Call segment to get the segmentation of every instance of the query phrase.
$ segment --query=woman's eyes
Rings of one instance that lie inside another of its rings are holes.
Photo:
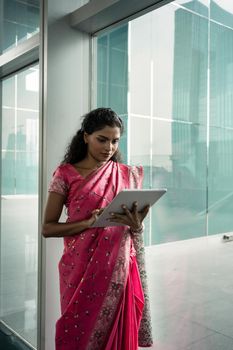
[[[101,139],[96,139],[101,143],[105,143],[106,141],[107,140]]]
[[[103,139],[97,139],[100,143],[104,143],[108,140]],[[120,141],[118,140],[114,140],[113,139],[112,144],[116,144]]]

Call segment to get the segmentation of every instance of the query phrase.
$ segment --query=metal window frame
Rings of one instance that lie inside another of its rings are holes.
[[[34,63],[39,61],[39,53],[40,33],[35,34],[35,35],[19,44],[15,47],[7,51],[0,56],[0,79],[1,79],[22,69]]]
[[[69,15],[69,19],[70,25],[74,28],[92,35],[103,30],[108,29],[113,25],[118,24],[124,20],[127,21],[140,16],[155,9],[174,1],[175,0],[107,0],[93,0],[74,11]]]

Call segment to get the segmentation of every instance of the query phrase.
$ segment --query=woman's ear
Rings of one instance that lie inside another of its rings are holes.
[[[88,142],[88,135],[85,131],[83,136],[84,138],[84,143],[87,144]]]

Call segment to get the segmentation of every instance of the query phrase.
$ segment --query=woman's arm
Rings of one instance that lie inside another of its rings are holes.
[[[50,192],[48,197],[44,215],[44,218],[42,226],[42,234],[45,238],[52,237],[62,237],[71,236],[81,232],[90,227],[97,217],[101,210],[97,209],[92,212],[92,216],[89,219],[77,222],[69,223],[59,223],[59,221],[65,201],[65,196],[54,192]]]

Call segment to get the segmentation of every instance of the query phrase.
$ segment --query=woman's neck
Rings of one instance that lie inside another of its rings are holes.
[[[98,162],[93,159],[90,159],[86,158],[81,161],[75,164],[76,167],[81,169],[88,170],[93,170],[97,169],[103,165],[104,165],[105,162]]]

